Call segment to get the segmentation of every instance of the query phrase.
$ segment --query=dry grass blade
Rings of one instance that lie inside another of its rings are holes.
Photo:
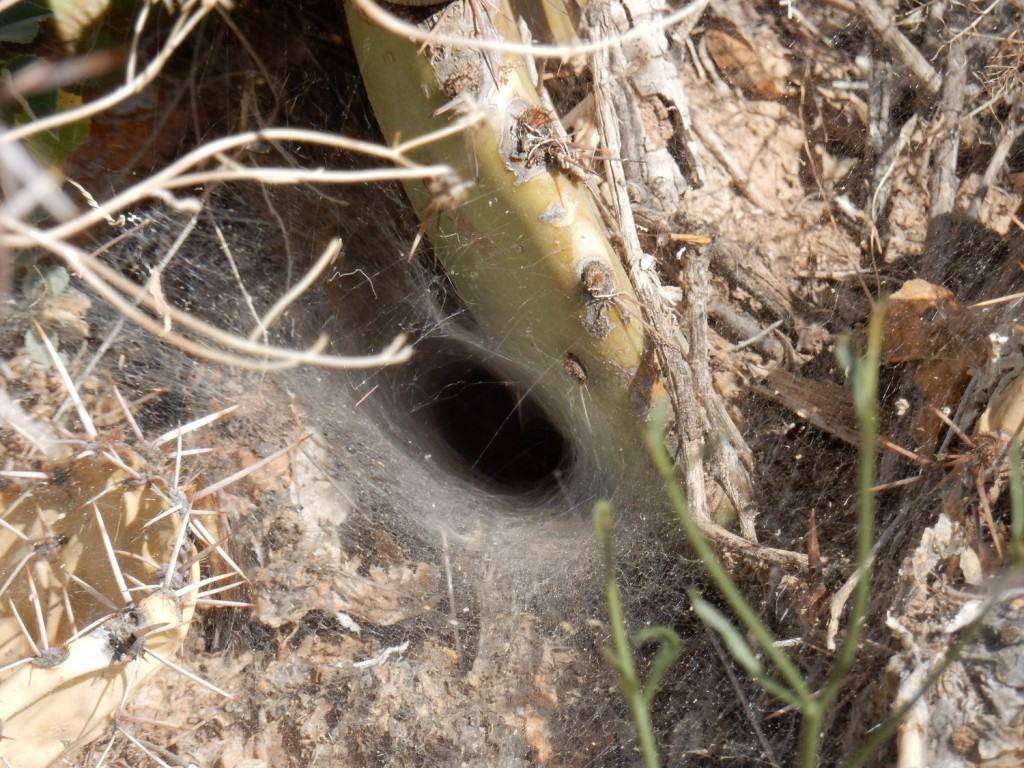
[[[969,305],[970,308],[982,308],[1004,304],[1013,302],[1024,298],[1024,292],[1018,292],[1012,294],[982,301]]]
[[[402,20],[372,0],[350,0],[372,23],[401,37],[430,44],[451,46],[474,50],[497,51],[525,56],[567,59],[577,56],[599,52],[666,29],[702,13],[707,4],[706,0],[698,0],[656,20],[638,26],[627,33],[589,42],[563,45],[549,45],[513,42],[438,33],[426,30]]]

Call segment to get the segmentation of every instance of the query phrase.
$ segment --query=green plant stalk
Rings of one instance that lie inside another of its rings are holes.
[[[790,690],[802,707],[812,702],[812,695],[800,672],[783,650],[777,647],[770,631],[760,620],[724,569],[697,525],[690,516],[686,497],[676,480],[672,463],[664,446],[662,421],[655,418],[646,433],[647,445],[656,468],[664,481],[667,494],[687,540],[696,553],[718,589],[734,613],[755,639],[762,650],[785,680]]]
[[[880,725],[869,733],[864,743],[849,761],[844,764],[844,768],[862,768],[878,749],[892,737],[906,716],[918,701],[942,676],[953,663],[958,660],[963,650],[977,638],[991,609],[998,603],[998,589],[996,594],[988,599],[977,616],[965,626],[957,638],[946,651],[942,660],[926,677],[917,691]]]
[[[609,501],[600,501],[594,506],[593,517],[595,531],[602,545],[605,577],[605,587],[612,644],[612,651],[604,650],[609,662],[618,672],[622,694],[627,701],[637,734],[638,742],[645,768],[659,768],[660,764],[650,716],[649,707],[657,681],[652,671],[652,679],[655,683],[648,694],[640,684],[636,671],[621,604],[621,597],[615,574],[612,528],[613,511]],[[671,662],[662,653],[666,646],[663,644],[653,665],[659,679]]]
[[[631,319],[621,308],[639,306],[584,184],[563,170],[533,165],[525,181],[509,168],[502,142],[516,108],[542,108],[522,58],[496,53],[486,60],[467,55],[464,69],[479,83],[477,105],[485,117],[462,133],[416,148],[409,157],[417,162],[447,164],[473,186],[464,202],[439,213],[431,193],[422,182],[404,185],[454,289],[475,319],[483,345],[499,351],[495,362],[510,380],[524,380],[563,434],[593,433],[578,449],[594,455],[603,467],[612,467],[640,444],[628,387],[641,362],[646,338],[635,308]],[[385,140],[394,143],[446,127],[451,122],[443,109],[453,101],[453,90],[435,68],[465,52],[427,47],[421,53],[416,44],[373,27],[346,3],[349,28],[367,92]],[[612,325],[606,335],[594,334],[584,328],[587,304],[581,283],[581,268],[595,261],[607,268],[609,281],[600,294],[615,297],[607,313]],[[509,40],[518,34],[500,0],[478,0],[488,6],[488,13],[476,13],[482,23],[491,18],[499,28],[492,33]],[[583,381],[564,370],[567,353],[580,363],[586,375]]]
[[[639,631],[633,635],[633,644],[638,647],[648,643],[654,642],[658,643],[659,647],[651,664],[647,681],[643,687],[643,698],[646,706],[650,707],[657,692],[657,688],[668,669],[677,659],[681,650],[681,642],[677,634],[672,630],[663,626],[652,626]]]
[[[918,691],[879,726],[871,731],[863,745],[846,764],[846,768],[861,768],[881,746],[892,737],[905,717],[917,702],[941,677],[952,664],[958,660],[963,650],[977,638],[989,613],[999,601],[1003,590],[1014,583],[1021,576],[1023,563],[1016,561],[1012,570],[1003,576],[993,587],[991,595],[987,598],[977,616],[965,626],[957,638],[946,651],[942,660],[926,677]],[[1012,547],[1019,549],[1024,532],[1024,485],[1022,481],[1020,465],[1021,458],[1019,441],[1015,436],[1009,445]]]
[[[877,435],[876,398],[884,305],[879,305],[872,314],[869,324],[867,349],[864,358],[854,363],[846,352],[852,375],[853,396],[861,434],[859,453],[857,571],[859,576],[851,609],[847,634],[825,684],[817,694],[812,694],[802,675],[786,654],[775,646],[771,632],[760,620],[726,572],[689,514],[687,501],[675,478],[672,464],[664,447],[661,427],[653,426],[647,433],[648,446],[655,464],[665,483],[667,493],[688,541],[700,558],[710,576],[732,610],[788,684],[788,690],[755,668],[748,668],[748,673],[766,690],[784,701],[797,705],[804,717],[801,728],[800,765],[804,768],[813,768],[817,765],[824,717],[836,699],[842,683],[855,661],[870,597],[870,569],[874,532],[875,503],[871,488],[874,482]],[[725,637],[730,626],[724,617],[715,617],[716,622],[725,624],[715,629]],[[690,597],[697,607],[700,598]],[[733,637],[733,644],[743,641]]]
[[[869,322],[865,356],[852,364],[851,385],[860,435],[858,466],[857,580],[847,626],[847,632],[825,684],[814,699],[813,706],[805,708],[801,734],[801,765],[805,768],[813,768],[817,765],[824,716],[837,698],[842,683],[855,661],[869,604],[871,584],[871,564],[875,519],[875,497],[871,489],[874,483],[877,446],[877,411],[876,400],[882,329],[886,304],[878,303],[872,312]]]
[[[1024,489],[1021,474],[1021,452],[1019,438],[1015,437],[1010,441],[1009,452],[1009,468],[1011,511],[1011,553],[1016,567],[1024,566]]]

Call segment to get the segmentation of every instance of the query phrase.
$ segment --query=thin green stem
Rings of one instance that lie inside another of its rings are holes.
[[[595,530],[602,543],[609,622],[613,649],[608,653],[611,663],[619,673],[620,687],[629,707],[636,730],[638,743],[645,768],[661,768],[648,707],[648,700],[637,676],[621,603],[621,597],[615,574],[612,528],[612,507],[607,501],[599,501],[594,508],[593,515]]]
[[[1011,517],[1011,538],[1010,549],[1012,558],[1017,566],[1024,565],[1024,486],[1021,475],[1021,452],[1019,438],[1015,437],[1010,441],[1009,452],[1009,466]]]
[[[800,765],[805,768],[816,765],[822,736],[822,727],[826,708],[821,705],[820,701],[816,699],[802,708],[803,718],[801,725],[800,744]]]
[[[917,702],[941,677],[954,662],[958,659],[965,648],[976,639],[984,625],[985,620],[992,609],[1000,600],[1003,592],[1013,578],[1012,572],[1003,579],[983,605],[977,616],[965,626],[957,638],[947,649],[941,661],[928,674],[918,690],[878,727],[870,731],[864,744],[853,755],[843,768],[862,768],[878,749],[892,737],[906,716]]]
[[[757,683],[767,692],[789,706],[797,708],[801,708],[802,704],[800,700],[786,687],[772,678],[768,677],[763,673],[751,675],[756,683]]]
[[[766,655],[782,676],[801,704],[801,708],[812,701],[811,693],[800,672],[785,653],[776,646],[770,631],[760,620],[724,569],[697,525],[690,516],[686,497],[676,480],[671,460],[664,446],[663,430],[656,424],[647,430],[646,442],[654,463],[665,484],[666,492],[673,506],[677,518],[690,545],[698,555],[711,578],[733,612],[751,634]]]
[[[678,659],[681,651],[681,642],[675,631],[663,626],[654,626],[643,629],[633,635],[633,646],[638,648],[644,644],[656,642],[659,646],[650,665],[647,680],[643,686],[643,698],[646,706],[650,707],[661,681],[669,667]]]
[[[869,606],[871,587],[871,560],[875,522],[875,496],[871,489],[874,483],[877,446],[877,394],[882,322],[885,310],[884,303],[875,307],[869,322],[865,356],[853,363],[851,374],[852,393],[860,432],[858,488],[857,565],[858,577],[849,616],[846,635],[825,684],[815,699],[816,707],[805,711],[801,740],[801,767],[806,768],[817,767],[823,717],[838,696],[842,684],[855,661]]]

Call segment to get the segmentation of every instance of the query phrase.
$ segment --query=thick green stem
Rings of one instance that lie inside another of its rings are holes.
[[[480,344],[497,352],[496,365],[512,380],[529,380],[530,390],[564,434],[592,434],[578,449],[594,455],[605,471],[622,461],[624,436],[637,434],[629,386],[641,364],[645,340],[638,304],[585,186],[572,172],[571,159],[560,165],[557,159],[570,151],[545,112],[522,57],[428,45],[422,47],[371,26],[347,3],[349,26],[364,82],[385,140],[392,144],[445,127],[459,109],[479,112],[481,119],[463,132],[416,148],[410,158],[425,164],[445,163],[472,186],[462,201],[446,200],[418,181],[404,185],[439,260],[477,325]],[[454,24],[476,17],[469,34],[512,40],[517,32],[504,0],[479,0],[464,7],[458,4],[434,17],[437,25]]]

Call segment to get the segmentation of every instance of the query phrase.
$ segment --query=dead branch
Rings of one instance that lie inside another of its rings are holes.
[[[1001,172],[1012,147],[1018,138],[1024,135],[1024,124],[1019,119],[1024,108],[1019,101],[1016,108],[1012,110],[1006,122],[1003,126],[989,162],[985,170],[979,187],[970,203],[967,214],[971,219],[977,219],[982,204],[989,190],[993,185]]]
[[[890,14],[873,0],[855,0],[854,4],[846,0],[827,0],[828,3],[846,12],[851,12],[851,5],[855,7],[855,12],[868,24],[879,38],[931,95],[938,93],[942,85],[942,78],[934,69],[924,56],[899,30]]]
[[[939,117],[939,143],[933,158],[933,166],[930,184],[930,202],[928,235],[921,272],[925,278],[935,283],[941,283],[945,277],[953,252],[951,245],[952,223],[949,216],[954,212],[959,181],[956,170],[960,139],[960,121],[964,106],[966,78],[966,54],[963,40],[957,40],[949,47]]]
[[[739,458],[741,454],[748,468],[753,465],[753,458],[749,448],[730,417],[713,384],[710,368],[710,352],[708,342],[707,305],[710,292],[709,258],[703,249],[694,249],[687,260],[685,272],[690,333],[690,346],[689,359],[694,375],[695,392],[708,420],[724,431],[729,438],[718,445],[712,455],[712,469],[715,477],[736,509],[743,536],[753,542],[757,541],[755,522],[756,510],[750,500],[749,479]]]
[[[235,179],[273,183],[293,183],[300,180],[315,181],[319,178],[330,183],[360,183],[387,177],[388,169],[343,171],[313,170],[304,172],[292,169],[226,168],[216,171],[188,175],[186,172],[207,160],[213,159],[227,152],[262,142],[293,142],[306,143],[358,153],[393,163],[402,176],[425,178],[451,175],[452,169],[444,165],[422,166],[408,159],[407,154],[411,149],[461,131],[482,118],[480,114],[464,118],[441,130],[392,147],[319,131],[285,128],[272,128],[235,134],[205,143],[163,169],[75,218],[45,232],[50,237],[61,241],[73,236],[146,198],[157,197],[176,187]],[[28,247],[34,244],[23,236],[0,233],[0,245],[11,248]],[[260,176],[263,169],[267,172],[265,177]]]
[[[669,394],[684,455],[686,488],[691,512],[696,520],[711,521],[705,489],[702,452],[703,438],[701,421],[697,412],[694,396],[692,372],[682,353],[687,344],[680,336],[678,325],[661,298],[659,281],[654,273],[643,268],[643,254],[637,234],[623,170],[620,163],[606,163],[606,178],[612,192],[613,202],[623,242],[623,262],[647,320],[655,332],[652,341],[662,371],[667,380]],[[611,101],[614,85],[607,50],[602,50],[592,58],[596,111],[603,142],[611,157],[618,157],[621,149],[617,116]],[[605,30],[610,25],[607,19],[597,18],[595,28]]]
[[[716,545],[758,562],[771,562],[789,569],[806,569],[807,559],[803,554],[761,546],[725,529],[713,521],[709,509],[705,486],[703,452],[706,429],[714,411],[705,414],[701,409],[693,371],[682,352],[689,347],[681,333],[678,322],[662,297],[658,277],[644,266],[645,260],[638,237],[621,163],[609,162],[606,166],[606,179],[612,192],[612,202],[623,244],[623,264],[641,304],[645,319],[653,331],[651,341],[666,381],[683,455],[683,473],[691,514],[705,536]],[[591,58],[598,123],[605,146],[611,157],[618,157],[621,149],[618,118],[612,100],[614,85],[609,50],[603,49]],[[612,21],[606,17],[607,9],[597,8],[592,20],[594,29],[601,33],[614,28]],[[734,476],[744,476],[742,465],[733,458],[734,465],[725,469]],[[704,394],[706,398],[716,397],[713,388]],[[722,462],[730,458],[722,453]]]
[[[774,318],[788,321],[795,313],[789,290],[767,266],[769,261],[757,248],[722,237],[715,237],[708,247],[712,270],[726,279],[731,285],[739,287],[756,298]]]
[[[917,115],[913,114],[902,126],[895,140],[890,142],[879,155],[874,171],[873,184],[875,188],[868,211],[868,217],[872,245],[880,251],[882,235],[879,226],[879,219],[883,216],[888,204],[891,188],[891,180],[893,172],[902,153],[909,143],[917,124]]]

